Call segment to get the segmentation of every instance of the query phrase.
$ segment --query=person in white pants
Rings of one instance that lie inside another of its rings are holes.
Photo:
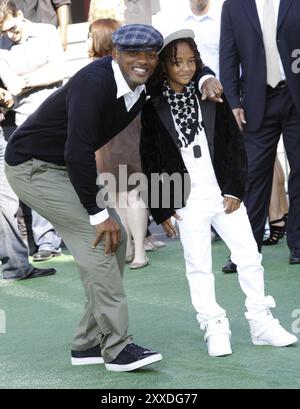
[[[297,337],[287,332],[271,314],[270,308],[276,306],[273,297],[265,295],[264,282],[264,271],[261,263],[262,258],[253,235],[245,207],[242,201],[246,160],[242,136],[224,95],[222,104],[201,100],[201,96],[194,86],[193,78],[202,64],[194,39],[194,31],[185,29],[177,31],[165,38],[163,48],[160,53],[159,64],[153,78],[154,90],[153,97],[147,101],[142,113],[141,157],[143,170],[148,178],[151,214],[157,223],[161,223],[169,236],[173,236],[177,233],[171,220],[171,216],[176,218],[179,226],[192,302],[197,314],[197,318],[201,329],[205,330],[205,338],[210,356],[220,356],[232,354],[230,339],[231,332],[226,312],[216,301],[214,277],[212,270],[211,239],[210,229],[212,225],[230,249],[233,262],[237,264],[239,283],[246,297],[245,305],[247,309],[246,316],[249,322],[253,345],[286,346],[297,342]],[[160,175],[160,184],[154,185],[155,175]],[[166,196],[171,200],[166,203]]]

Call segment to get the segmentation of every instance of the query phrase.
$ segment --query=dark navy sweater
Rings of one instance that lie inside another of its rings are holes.
[[[33,158],[60,165],[66,165],[70,179],[83,205],[90,215],[95,214],[102,210],[96,205],[96,197],[98,190],[96,183],[97,174],[95,159],[95,151],[126,127],[136,116],[140,111],[146,96],[144,91],[128,113],[123,98],[117,99],[117,88],[111,65],[111,57],[105,57],[89,64],[77,73],[61,88],[48,97],[34,113],[19,127],[11,137],[7,146],[5,160],[11,166],[17,165]]]
[[[141,110],[147,96],[144,91],[133,107],[127,113],[124,97],[117,99],[117,88],[111,64],[111,57],[104,57],[89,64],[77,73],[62,87],[49,96],[40,106],[14,133],[10,138],[6,149],[5,160],[10,166],[15,166],[33,158],[60,165],[66,165],[71,182],[82,204],[91,216],[103,210],[97,206],[96,197],[99,189],[96,184],[97,174],[95,158],[95,151],[105,144],[114,136],[127,127]],[[196,83],[204,74],[212,74],[210,68],[206,67],[198,73]]]

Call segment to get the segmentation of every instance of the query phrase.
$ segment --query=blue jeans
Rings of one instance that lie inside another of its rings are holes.
[[[32,209],[31,214],[32,212],[32,228],[34,240],[37,246],[39,251],[42,250],[47,250],[53,252],[60,252],[61,238],[62,237],[58,236],[51,223]]]
[[[4,171],[4,155],[6,146],[1,127],[0,128],[0,261],[1,259],[0,272],[1,270],[4,279],[19,278],[27,276],[33,268],[29,263],[28,256],[28,249],[21,236],[18,228],[16,214],[19,204],[19,200],[8,183]]]

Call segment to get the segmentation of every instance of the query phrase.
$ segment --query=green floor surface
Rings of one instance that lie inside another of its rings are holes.
[[[0,388],[72,388],[81,389],[88,388],[107,389],[164,388],[168,389],[211,388],[300,388],[300,345],[285,348],[261,347],[251,345],[247,321],[244,317],[244,298],[239,287],[236,274],[224,274],[219,270],[227,255],[227,249],[221,241],[213,244],[213,267],[216,277],[217,299],[226,310],[231,323],[233,356],[221,358],[209,358],[190,301],[180,243],[176,240],[168,243],[166,247],[148,254],[151,259],[151,265],[143,269],[132,271],[126,268],[125,285],[129,303],[130,319],[130,329],[137,343],[154,348],[163,354],[164,360],[145,369],[130,373],[114,373],[106,371],[103,365],[72,367],[70,363],[70,343],[73,331],[81,315],[84,298],[78,275],[71,256],[65,255],[38,266],[55,266],[58,273],[54,276],[32,280],[0,284],[0,309],[6,314],[6,333],[0,334]],[[264,262],[267,294],[272,294],[277,301],[276,315],[288,330],[300,331],[300,266],[288,266],[288,249],[282,240],[278,246],[264,248]]]

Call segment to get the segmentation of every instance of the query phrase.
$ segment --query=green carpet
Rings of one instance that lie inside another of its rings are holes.
[[[70,343],[74,329],[80,318],[84,299],[79,277],[71,256],[65,255],[37,266],[54,266],[58,271],[56,275],[40,279],[0,284],[0,309],[6,312],[6,334],[0,334],[0,388],[70,388],[81,389],[88,388],[107,389],[164,388],[168,389],[211,388],[300,388],[299,372],[300,364],[299,346],[281,348],[252,346],[248,326],[244,316],[244,298],[239,287],[236,274],[224,274],[219,270],[227,255],[227,249],[221,241],[213,245],[213,266],[216,277],[217,299],[226,310],[231,323],[233,356],[221,358],[209,358],[190,301],[180,243],[176,240],[168,243],[166,247],[148,254],[151,259],[151,266],[135,271],[126,270],[125,285],[129,303],[130,319],[130,330],[138,344],[154,348],[163,354],[164,360],[145,369],[130,373],[114,373],[106,371],[102,365],[74,367],[70,366]],[[295,318],[291,314],[296,309],[300,318],[300,266],[288,266],[288,250],[283,240],[279,245],[264,249],[264,262],[267,294],[273,295],[277,302],[276,315],[289,331]],[[300,324],[294,321],[294,327],[300,331]]]

